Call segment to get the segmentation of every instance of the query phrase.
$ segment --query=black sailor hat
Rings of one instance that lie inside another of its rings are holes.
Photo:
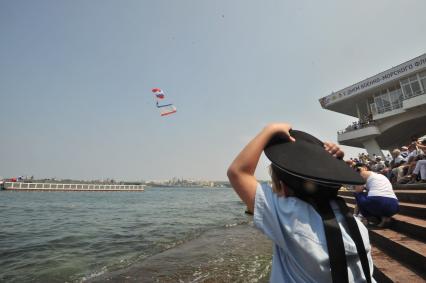
[[[343,184],[354,185],[360,185],[365,183],[360,174],[350,167],[342,160],[337,159],[324,149],[324,144],[320,140],[309,134],[301,131],[294,130],[290,130],[290,134],[296,141],[292,142],[287,139],[280,136],[274,136],[267,145],[264,150],[265,154],[275,167],[284,173],[293,177],[314,182],[326,187],[332,187]]]

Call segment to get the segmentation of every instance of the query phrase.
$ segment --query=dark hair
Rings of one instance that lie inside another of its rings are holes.
[[[337,192],[341,186],[339,185],[332,185],[321,183],[315,182],[292,175],[284,171],[275,165],[271,164],[272,179],[275,187],[279,185],[275,183],[280,181],[287,185],[291,189],[295,196],[300,199],[304,200],[308,198],[334,198],[337,196]]]

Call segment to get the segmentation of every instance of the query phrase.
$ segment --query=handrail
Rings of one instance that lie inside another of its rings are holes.
[[[394,102],[390,105],[386,107],[382,107],[381,106],[380,111],[376,109],[375,111],[378,112],[375,114],[382,114],[393,110],[402,108],[403,106],[403,101],[419,96],[424,95],[426,95],[426,91],[422,91],[424,92],[414,93],[408,97],[403,96],[402,100],[399,100]],[[351,125],[349,125],[346,129],[342,130],[339,130],[337,133],[338,135],[360,129],[368,127],[375,124],[375,120],[369,120],[371,121],[363,122],[355,122]]]
[[[365,128],[376,125],[376,123],[373,119],[372,121],[364,122],[363,123],[359,122],[355,122],[351,125],[349,125],[346,129],[342,130],[339,130],[337,133],[338,135],[353,131],[360,129]]]

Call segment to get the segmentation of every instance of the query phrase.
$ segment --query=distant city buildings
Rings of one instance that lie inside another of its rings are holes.
[[[159,180],[146,181],[142,183],[148,186],[177,187],[212,187],[210,188],[217,187],[230,187],[230,185],[228,181],[221,181],[199,180],[193,180],[181,179],[174,177],[172,179],[168,180],[164,180],[158,181]]]

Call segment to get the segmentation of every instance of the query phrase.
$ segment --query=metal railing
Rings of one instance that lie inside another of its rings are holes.
[[[420,91],[422,90],[412,93],[408,94],[409,95],[404,95],[404,96],[403,100],[410,99],[414,97],[416,97],[422,95],[426,93],[425,91]]]
[[[394,110],[399,109],[403,107],[403,101],[409,99],[422,95],[426,95],[426,92],[417,92],[419,93],[414,93],[409,96],[405,97],[405,95],[402,100],[394,101],[388,105],[387,106],[377,107],[376,103],[371,103],[375,105],[371,108],[373,116],[374,115],[381,114]],[[340,130],[336,133],[340,134],[338,135],[348,132],[368,127],[372,125],[376,125],[374,120],[369,120],[371,121],[363,122],[355,122],[347,127],[346,129],[342,130]]]
[[[400,100],[389,102],[389,104],[385,106],[377,107],[377,105],[376,104],[373,110],[372,108],[373,115],[381,114],[394,110],[399,109],[403,107],[403,101],[413,98],[418,96],[425,95],[425,94],[424,90],[423,92],[419,91],[419,92],[408,94],[410,95],[404,95]]]
[[[339,130],[337,133],[338,135],[353,131],[360,129],[365,128],[372,126],[375,126],[375,121],[369,121],[365,122],[355,122],[347,127],[347,128],[343,130]]]

